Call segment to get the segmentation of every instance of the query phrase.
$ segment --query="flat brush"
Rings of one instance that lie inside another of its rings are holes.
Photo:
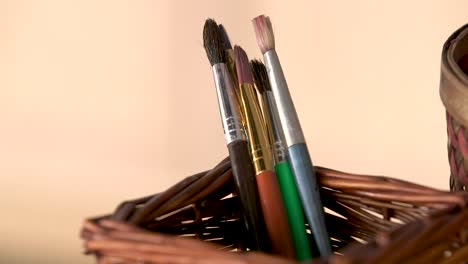
[[[275,50],[275,41],[272,26],[269,18],[262,15],[253,19],[253,24],[256,35],[258,45],[263,55],[276,105],[278,109],[279,117],[284,134],[287,146],[288,156],[307,220],[311,228],[315,240],[321,256],[328,256],[332,253],[328,234],[325,223],[324,213],[314,169],[302,130],[300,124],[286,81],[279,59]]]
[[[269,137],[275,163],[275,170],[286,211],[296,254],[296,259],[300,261],[307,260],[312,258],[308,235],[306,229],[304,218],[304,214],[290,165],[287,159],[286,149],[284,143],[284,135],[279,120],[278,112],[275,104],[266,69],[264,64],[258,60],[252,60],[251,62],[255,85],[260,94],[264,119]]]
[[[249,155],[248,144],[242,123],[239,104],[235,95],[235,84],[231,78],[226,62],[226,56],[223,44],[222,38],[219,33],[218,26],[214,20],[208,19],[205,23],[203,31],[203,39],[206,52],[211,65],[217,93],[219,107],[225,138],[229,152],[236,189],[237,194],[240,198],[243,213],[242,214],[247,244],[248,248],[254,250],[268,251],[269,247],[261,213],[258,195],[256,190],[254,169]]]
[[[273,252],[289,258],[294,258],[294,249],[292,244],[290,232],[280,191],[273,166],[273,159],[267,134],[263,121],[260,107],[255,95],[254,84],[251,68],[246,54],[244,50],[236,45],[235,50],[237,72],[239,83],[243,109],[249,141],[251,154],[256,175],[257,186],[266,226],[271,242]]]

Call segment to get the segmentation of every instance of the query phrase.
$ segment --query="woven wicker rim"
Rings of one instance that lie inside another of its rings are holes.
[[[436,259],[441,263],[460,263],[450,262],[463,256],[468,259],[466,244],[468,224],[466,207],[468,199],[468,193],[450,193],[388,177],[351,174],[316,166],[324,206],[335,213],[326,215],[326,219],[334,250],[345,255],[330,257],[328,263],[405,263],[416,253],[423,259]],[[86,221],[82,234],[87,252],[96,255],[100,263],[110,263],[103,260],[120,259],[118,263],[142,263],[133,261],[136,257],[145,263],[158,263],[168,261],[174,256],[174,264],[178,258],[189,260],[193,260],[197,247],[209,247],[204,258],[208,263],[215,263],[212,257],[217,260],[224,252],[213,249],[221,247],[225,250],[242,250],[242,238],[237,230],[240,211],[236,198],[221,199],[233,191],[232,177],[229,160],[225,159],[212,170],[190,176],[162,193],[124,202],[117,209],[114,214]],[[256,256],[265,261],[287,261],[276,256],[255,254],[225,256],[227,260],[245,263],[268,263],[260,261]],[[197,241],[181,242],[177,236],[185,236],[189,235],[200,240],[210,240],[216,237],[221,237],[217,242],[220,246],[215,247],[210,243]],[[118,233],[122,231],[135,232],[138,238],[143,233],[149,240],[141,241],[126,233]],[[443,255],[448,249],[458,258],[447,258]],[[206,232],[210,226],[221,226],[217,232]],[[189,243],[189,248],[181,249],[179,243]],[[362,245],[359,241],[367,241],[367,245]],[[155,232],[171,234],[173,236],[163,235]],[[208,193],[195,190],[210,190]],[[401,247],[403,240],[407,246]],[[454,248],[452,244],[457,244],[459,248]],[[161,247],[161,240],[165,246]]]

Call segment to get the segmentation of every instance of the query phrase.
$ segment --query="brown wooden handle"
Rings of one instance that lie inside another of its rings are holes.
[[[279,187],[275,173],[271,171],[263,171],[256,176],[257,185],[267,230],[270,238],[273,253],[276,253],[288,258],[295,258],[295,254],[291,236]]]

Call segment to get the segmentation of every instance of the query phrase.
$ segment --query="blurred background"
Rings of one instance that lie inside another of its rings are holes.
[[[233,42],[242,45],[253,59],[260,57],[250,20],[261,13],[270,15],[275,29],[277,48],[315,164],[349,172],[391,176],[447,190],[449,170],[446,151],[445,112],[438,95],[440,56],[442,45],[448,36],[467,21],[468,1],[362,1],[126,1],[0,0],[0,199],[2,203],[0,223],[0,263],[93,263],[92,257],[83,257],[79,231],[83,218],[111,212],[120,201],[161,191],[190,174],[210,168],[227,155],[223,137],[210,67],[202,44],[202,29],[205,18],[210,17],[225,25]]]

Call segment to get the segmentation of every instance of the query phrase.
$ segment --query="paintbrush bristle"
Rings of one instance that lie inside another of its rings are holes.
[[[271,91],[271,88],[266,68],[264,64],[259,60],[255,59],[251,61],[253,75],[254,77],[255,84],[259,92],[262,93],[266,91]]]
[[[226,63],[226,56],[224,47],[224,43],[222,37],[219,32],[217,23],[212,19],[206,19],[203,30],[203,41],[204,45],[209,61],[212,66],[219,63]]]
[[[258,45],[262,53],[263,54],[268,51],[274,49],[275,49],[275,42],[274,35],[271,22],[269,17],[264,15],[260,15],[252,20],[255,32]]]
[[[245,51],[239,46],[235,46],[234,48],[236,65],[237,73],[239,84],[248,83],[252,84],[254,83],[253,78],[251,67],[249,63],[248,57]]]
[[[219,24],[219,32],[222,37],[225,49],[232,49],[232,46],[228,35],[226,30],[222,24]]]

